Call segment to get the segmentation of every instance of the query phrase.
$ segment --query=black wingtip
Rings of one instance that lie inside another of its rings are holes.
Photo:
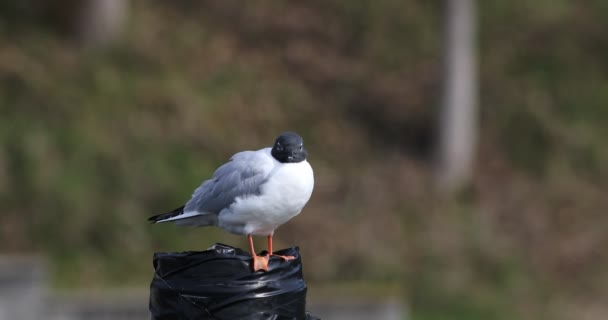
[[[182,214],[185,206],[181,206],[181,207],[175,209],[169,212],[153,216],[148,218],[148,221],[152,224],[157,223],[163,220],[177,216]]]

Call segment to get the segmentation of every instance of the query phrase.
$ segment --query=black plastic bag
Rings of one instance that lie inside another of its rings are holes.
[[[241,319],[259,320],[268,319],[276,320],[291,319],[318,319],[305,312],[307,286],[302,275],[301,259],[297,248],[290,248],[279,251],[275,254],[295,256],[294,260],[284,261],[278,257],[270,257],[268,272],[259,271],[254,273],[251,268],[252,255],[240,249],[221,244],[216,244],[204,252],[162,253],[155,253],[153,262],[155,270],[155,274],[151,284],[149,309],[153,320],[196,319],[212,319],[216,320]]]

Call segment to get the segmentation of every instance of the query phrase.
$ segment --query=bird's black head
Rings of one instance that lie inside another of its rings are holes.
[[[303,146],[303,139],[297,134],[293,132],[284,132],[276,139],[271,152],[272,156],[278,161],[282,163],[297,163],[306,160],[307,153]]]

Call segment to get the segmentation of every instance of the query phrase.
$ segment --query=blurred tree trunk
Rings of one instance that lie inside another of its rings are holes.
[[[439,119],[439,134],[437,179],[439,190],[446,192],[453,192],[470,183],[474,164],[477,139],[477,94],[478,88],[476,46],[476,17],[474,0],[445,0],[444,11],[443,83],[443,88]]]
[[[82,7],[78,19],[78,33],[81,41],[84,45],[92,47],[103,47],[111,44],[119,38],[126,24],[130,2],[127,0],[87,0],[82,3]]]

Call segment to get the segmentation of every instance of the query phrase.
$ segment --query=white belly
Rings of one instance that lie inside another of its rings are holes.
[[[289,220],[298,214],[309,200],[313,190],[314,182],[313,172],[307,160],[299,163],[279,164],[266,183],[261,187],[261,195],[239,198],[228,208],[223,210],[219,215],[218,225],[230,232],[239,234],[268,235],[272,234],[276,228]]]

